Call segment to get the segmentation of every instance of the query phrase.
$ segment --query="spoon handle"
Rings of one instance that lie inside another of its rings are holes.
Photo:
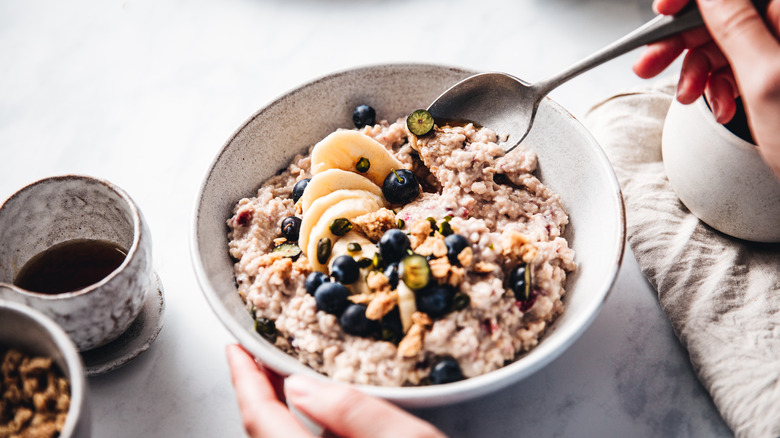
[[[703,20],[695,1],[691,0],[682,11],[675,15],[660,15],[628,34],[556,75],[546,80],[533,85],[540,99],[546,95],[552,90],[563,83],[591,69],[641,46],[652,43],[682,32],[703,25]],[[766,12],[770,0],[751,0],[762,17],[766,20]]]

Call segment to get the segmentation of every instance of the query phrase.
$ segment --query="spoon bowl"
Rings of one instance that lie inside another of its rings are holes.
[[[533,121],[539,103],[532,105],[527,104],[528,95],[532,93],[531,85],[518,78],[508,74],[491,72],[476,74],[460,82],[441,95],[428,109],[436,120],[477,122],[480,126],[488,126],[497,133],[508,134],[513,140],[521,133],[524,138]],[[507,142],[505,138],[501,146],[506,148]],[[516,143],[521,142],[521,137]]]

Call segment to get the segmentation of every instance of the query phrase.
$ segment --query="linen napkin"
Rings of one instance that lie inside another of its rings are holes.
[[[738,437],[780,437],[780,245],[756,244],[728,237],[709,227],[688,211],[677,197],[665,175],[661,153],[661,135],[666,115],[674,96],[675,86],[665,81],[644,88],[629,90],[610,97],[593,107],[585,117],[585,124],[600,143],[613,165],[622,188],[626,206],[628,240],[643,273],[657,292],[661,307],[668,316],[676,334],[687,351],[700,380],[711,395],[719,412]]]

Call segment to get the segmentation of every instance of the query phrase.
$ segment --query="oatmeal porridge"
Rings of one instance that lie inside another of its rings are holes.
[[[566,274],[575,269],[574,254],[562,236],[569,219],[559,197],[532,175],[537,165],[535,153],[520,147],[505,155],[494,132],[471,124],[435,126],[422,136],[406,119],[335,131],[300,156],[296,156],[284,171],[266,181],[254,197],[239,200],[229,221],[229,254],[234,258],[238,291],[255,320],[257,331],[275,345],[317,371],[338,380],[372,385],[399,386],[446,383],[487,373],[512,362],[538,343],[550,323],[562,312]]]

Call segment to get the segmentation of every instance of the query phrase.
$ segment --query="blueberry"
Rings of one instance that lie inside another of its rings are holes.
[[[432,367],[429,376],[432,384],[436,385],[455,382],[464,379],[461,369],[457,361],[450,357],[444,357],[437,361]]]
[[[449,234],[445,239],[445,244],[447,248],[447,256],[451,264],[455,264],[459,261],[457,257],[460,252],[469,246],[468,240],[463,236],[459,234]]]
[[[290,216],[283,219],[281,223],[281,229],[283,238],[284,237],[289,241],[297,241],[299,237],[300,228],[302,221],[301,219],[295,216]]]
[[[299,181],[294,185],[293,190],[292,197],[295,204],[300,199],[304,192],[304,191],[310,180],[311,179],[307,178]]]
[[[305,287],[308,294],[314,296],[317,289],[321,284],[325,283],[330,281],[329,277],[324,273],[318,271],[314,271],[307,276],[305,280]]]
[[[453,288],[447,284],[441,285],[437,284],[416,292],[416,302],[418,310],[427,314],[432,318],[438,318],[444,316],[452,309],[454,293]]]
[[[380,339],[384,341],[395,343],[397,344],[404,336],[403,328],[398,307],[396,306],[387,314],[381,318],[380,325]]]
[[[409,238],[403,231],[396,229],[391,229],[385,232],[378,243],[379,251],[382,261],[389,264],[399,262],[403,257],[407,255],[407,250],[410,249],[411,245]]]
[[[315,297],[318,309],[334,315],[340,315],[349,303],[347,299],[350,293],[348,289],[343,284],[332,282],[325,282],[318,287],[315,293]]]
[[[371,320],[366,317],[366,305],[360,304],[350,304],[344,311],[340,318],[340,324],[345,333],[356,336],[359,336],[363,337],[368,336],[374,332],[376,328],[376,322]]]
[[[355,126],[359,129],[364,127],[368,125],[374,125],[375,123],[376,114],[375,109],[367,105],[363,104],[356,107],[353,112],[352,119]]]
[[[359,276],[359,268],[358,264],[354,259],[354,258],[348,255],[343,255],[336,258],[331,265],[331,276],[338,281],[344,284],[350,284],[355,282]]]
[[[388,278],[391,289],[395,289],[398,285],[400,279],[399,272],[399,263],[392,263],[385,269],[384,273]]]
[[[516,300],[520,301],[524,301],[529,299],[531,295],[530,293],[531,285],[530,270],[525,263],[516,266],[511,272],[508,281],[508,286],[514,293]]]
[[[387,201],[393,204],[407,204],[416,198],[420,192],[420,186],[415,176],[410,170],[404,169],[398,169],[390,172],[385,179],[382,186],[382,192]]]

